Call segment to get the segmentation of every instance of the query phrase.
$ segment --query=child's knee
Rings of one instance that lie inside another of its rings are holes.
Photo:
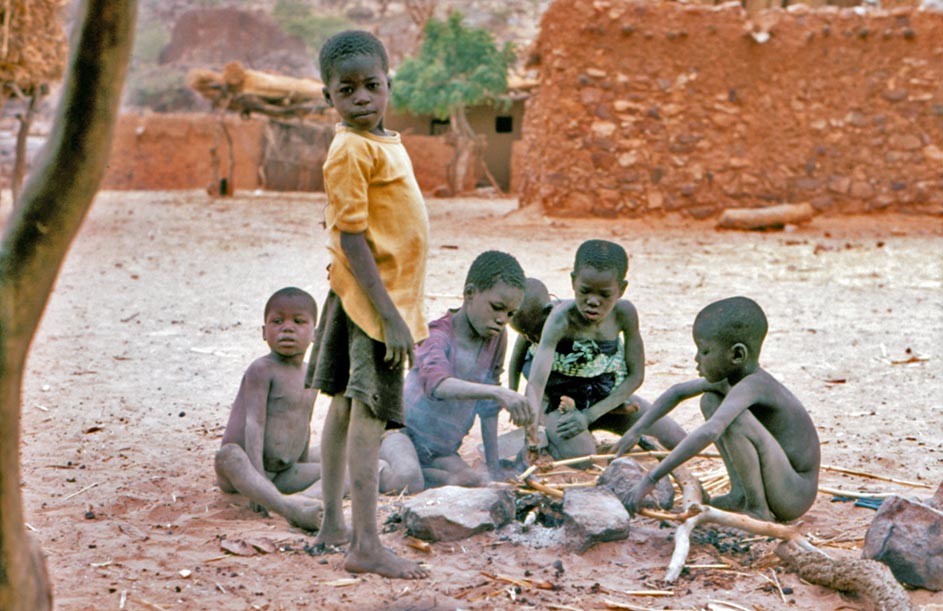
[[[241,447],[233,443],[227,443],[220,448],[216,453],[214,459],[214,465],[217,472],[228,472],[231,468],[234,462],[238,461],[240,457],[239,454],[244,452]]]
[[[380,460],[379,473],[378,472],[379,484],[379,489],[381,493],[399,493],[404,491],[408,494],[414,494],[423,490],[425,486],[421,468],[411,469],[394,468],[391,464],[384,460]]]

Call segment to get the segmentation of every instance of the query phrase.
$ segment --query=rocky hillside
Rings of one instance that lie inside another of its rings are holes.
[[[192,67],[221,68],[227,61],[238,60],[250,67],[298,76],[317,76],[316,55],[320,44],[332,33],[349,28],[361,28],[375,32],[387,46],[393,65],[415,52],[420,38],[419,27],[405,2],[391,0],[143,0],[140,9],[137,40],[125,106],[160,111],[198,110],[206,107],[185,85],[185,74]],[[452,10],[461,10],[470,25],[492,31],[499,42],[514,43],[522,60],[539,28],[539,20],[551,0],[487,0],[471,3],[454,0],[425,0],[423,4],[436,18],[443,18]]]

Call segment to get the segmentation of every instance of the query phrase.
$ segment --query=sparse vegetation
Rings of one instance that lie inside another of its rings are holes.
[[[446,21],[431,19],[425,26],[425,37],[417,57],[406,58],[396,73],[392,102],[394,106],[416,114],[431,114],[440,120],[448,117],[455,154],[449,166],[449,185],[453,194],[462,191],[465,185],[465,173],[470,164],[478,164],[484,147],[483,136],[476,135],[467,120],[466,111],[467,107],[489,102],[500,104],[507,103],[502,97],[507,91],[507,71],[514,59],[513,45],[507,43],[499,48],[492,33],[484,29],[465,27],[461,13],[452,12]]]
[[[310,5],[302,0],[277,0],[272,12],[272,17],[287,34],[300,38],[315,54],[327,39],[332,35],[341,31],[355,27],[353,23],[345,17],[334,15],[317,16]]]
[[[161,50],[170,40],[169,32],[158,22],[152,22],[146,23],[140,22],[135,35],[135,41],[132,56],[132,63],[136,65],[141,64],[155,64],[158,62]]]
[[[193,109],[197,102],[197,98],[193,91],[187,86],[184,72],[178,68],[150,63],[135,66],[130,76],[126,94],[127,103],[137,107],[149,108],[157,112],[169,112]]]

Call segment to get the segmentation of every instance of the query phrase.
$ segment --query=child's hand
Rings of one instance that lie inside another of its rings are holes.
[[[384,360],[392,370],[407,364],[411,368],[414,357],[414,342],[408,327],[401,317],[398,317],[384,321],[384,342],[386,346]]]
[[[620,438],[614,448],[615,457],[617,458],[634,448],[640,439],[640,435],[636,433],[631,429]]]
[[[560,437],[564,439],[570,439],[580,434],[588,429],[588,419],[582,411],[574,410],[566,414],[559,419],[557,427],[557,431]]]
[[[509,412],[512,423],[518,426],[527,426],[533,421],[534,415],[526,398],[522,395],[518,393],[502,387],[495,387],[497,394],[495,399],[503,408]]]
[[[642,500],[646,496],[655,488],[656,482],[651,478],[650,474],[646,474],[636,485],[633,490],[629,493],[627,500],[626,498],[625,506],[630,516],[634,517]]]

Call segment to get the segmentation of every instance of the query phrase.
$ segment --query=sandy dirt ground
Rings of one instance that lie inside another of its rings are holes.
[[[321,301],[327,292],[321,195],[248,194],[217,201],[197,192],[101,193],[64,265],[29,359],[23,398],[22,474],[27,522],[46,549],[58,610],[429,609],[862,609],[862,603],[800,580],[777,564],[769,541],[708,532],[692,548],[687,571],[672,588],[661,581],[672,550],[672,530],[638,517],[629,540],[599,545],[580,556],[567,550],[558,530],[538,528],[524,534],[514,525],[460,542],[432,544],[430,554],[408,547],[395,524],[382,539],[400,554],[428,563],[433,578],[417,582],[347,574],[339,554],[311,556],[312,535],[251,512],[245,499],[216,491],[211,463],[244,367],[266,350],[260,331],[264,300],[284,285],[301,285]],[[649,221],[548,219],[507,199],[430,200],[432,238],[425,310],[431,319],[457,305],[466,267],[479,252],[493,248],[513,253],[558,296],[568,296],[572,256],[581,240],[596,237],[618,240],[631,254],[628,294],[640,312],[648,368],[642,394],[650,398],[695,374],[690,326],[697,311],[712,300],[736,294],[751,295],[765,308],[771,328],[761,361],[805,402],[819,428],[824,464],[912,482],[912,486],[825,470],[821,484],[841,489],[929,497],[943,476],[943,224],[939,217],[889,216],[822,218],[792,232],[731,233],[672,217]],[[836,556],[856,557],[874,511],[820,495],[801,527]],[[269,552],[250,556],[229,555],[220,545],[251,540]],[[694,401],[675,412],[686,429],[702,421]],[[319,396],[311,435],[317,444],[328,401]],[[379,521],[397,513],[397,499],[383,497]],[[916,605],[935,608],[933,593],[910,592]],[[469,460],[479,460],[474,437],[461,450]],[[629,593],[666,588],[671,596],[655,597]],[[703,458],[697,469],[717,469],[720,462]],[[553,590],[532,587],[545,580]],[[517,579],[517,587],[494,577]]]

